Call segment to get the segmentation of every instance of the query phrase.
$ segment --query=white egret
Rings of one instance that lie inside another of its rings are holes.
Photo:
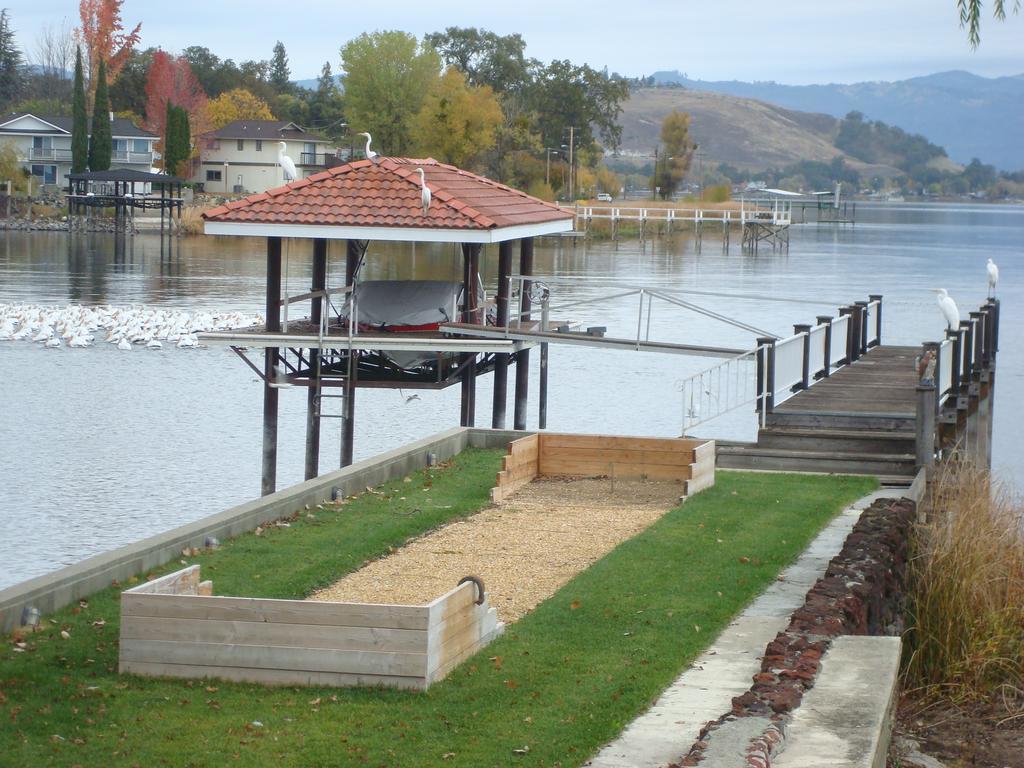
[[[423,214],[427,215],[432,198],[432,193],[425,181],[425,171],[421,168],[416,168],[420,176],[421,192],[421,199]]]
[[[994,297],[996,288],[999,278],[999,271],[997,266],[990,257],[987,260],[987,268],[989,297]]]
[[[366,138],[366,142],[364,152],[366,159],[374,160],[377,156],[377,153],[375,151],[371,150],[370,146],[372,139],[371,135],[367,132],[363,132],[356,135],[367,137]]]
[[[278,161],[281,166],[285,182],[289,182],[297,178],[297,171],[293,160],[284,153],[287,148],[286,142],[279,142]]]
[[[938,289],[931,289],[937,293],[937,303],[947,323],[947,328],[959,329],[960,317],[959,311],[955,302],[949,295],[946,289],[940,288]]]

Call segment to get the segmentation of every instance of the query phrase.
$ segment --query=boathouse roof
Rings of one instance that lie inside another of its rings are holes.
[[[432,159],[380,158],[355,161],[204,212],[206,234],[212,234],[436,242],[489,243],[572,230],[574,213],[497,182]],[[427,214],[422,210],[419,168],[423,170],[433,198]]]
[[[110,169],[102,171],[90,171],[68,174],[67,178],[72,181],[117,182],[124,182],[147,183],[161,185],[182,185],[186,183],[184,179],[161,173],[154,173],[128,169]]]

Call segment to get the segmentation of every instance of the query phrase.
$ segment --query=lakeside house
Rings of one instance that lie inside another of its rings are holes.
[[[13,146],[22,165],[38,183],[53,188],[66,187],[72,159],[72,117],[42,116],[29,113],[12,113],[0,121],[0,146],[7,145]],[[111,113],[112,154],[111,169],[126,169],[149,172],[154,159],[153,144],[159,137],[138,127],[130,119],[116,117]]]
[[[190,180],[202,184],[207,192],[220,193],[259,193],[286,183],[278,159],[279,142],[284,141],[288,145],[285,153],[295,164],[300,179],[323,170],[333,164],[337,153],[330,140],[307,131],[294,122],[270,120],[237,120],[215,131],[203,135],[200,140],[200,156]]]

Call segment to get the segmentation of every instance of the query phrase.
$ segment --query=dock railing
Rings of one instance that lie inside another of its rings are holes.
[[[941,447],[940,433],[942,424],[957,424],[961,415],[970,409],[969,398],[979,396],[982,386],[991,381],[998,349],[999,323],[999,301],[991,298],[977,310],[969,313],[969,318],[960,322],[958,328],[947,328],[945,340],[924,343],[919,371],[920,379],[917,389],[916,428],[916,454],[918,467],[928,470],[934,465],[936,453]]]
[[[683,396],[683,431],[754,402],[761,427],[774,407],[854,361],[881,342],[882,295],[871,295],[868,299],[839,309],[839,316],[820,315],[814,324],[794,325],[794,334],[785,338],[762,336],[757,339],[757,348],[751,352],[726,361],[685,379],[680,386]],[[742,384],[739,380],[741,369],[746,379]]]

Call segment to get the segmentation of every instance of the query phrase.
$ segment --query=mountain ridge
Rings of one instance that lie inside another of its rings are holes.
[[[862,112],[867,119],[881,121],[924,136],[945,148],[951,159],[965,164],[975,157],[1005,170],[1024,169],[1024,144],[1018,140],[1024,133],[1024,73],[987,78],[962,70],[950,70],[897,81],[867,81],[849,84],[786,85],[771,81],[709,81],[693,79],[677,71],[661,70],[651,76],[655,83],[752,99],[803,112],[823,113],[839,119],[852,111]]]

